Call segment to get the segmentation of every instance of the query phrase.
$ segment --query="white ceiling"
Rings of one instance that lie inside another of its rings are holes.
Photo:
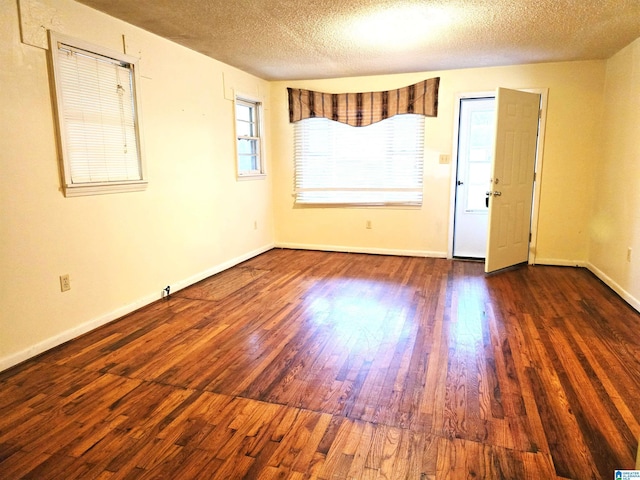
[[[268,80],[294,80],[439,70],[516,64],[608,58],[640,36],[640,0],[79,0],[80,2],[218,60]]]

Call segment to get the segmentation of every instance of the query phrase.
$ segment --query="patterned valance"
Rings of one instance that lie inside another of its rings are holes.
[[[300,89],[288,88],[289,108],[289,118],[292,123],[308,118],[321,117],[344,123],[353,126],[367,126],[398,114],[419,114],[431,117],[437,117],[439,76],[405,87],[393,90],[376,92],[331,94]]]

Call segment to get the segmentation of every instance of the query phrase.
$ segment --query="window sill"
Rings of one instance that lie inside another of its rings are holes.
[[[98,195],[106,194],[132,192],[147,190],[148,181],[142,181],[140,182],[132,182],[116,184],[94,184],[72,185],[66,185],[64,191],[65,197],[72,197]]]
[[[264,173],[260,173],[262,174],[249,174],[237,175],[237,180],[240,181],[260,180],[265,179],[267,175]]]
[[[397,202],[377,203],[367,203],[345,202],[341,203],[337,202],[330,203],[326,202],[325,203],[315,202],[306,202],[294,201],[294,208],[362,208],[385,209],[396,209],[419,210],[422,208],[422,203],[401,203]]]

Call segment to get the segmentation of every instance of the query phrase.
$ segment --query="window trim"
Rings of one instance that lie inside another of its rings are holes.
[[[262,100],[252,96],[240,93],[234,93],[234,141],[236,172],[237,180],[245,180],[260,179],[266,177],[266,173],[264,125],[263,118],[264,106]],[[240,139],[254,139],[258,141],[258,159],[259,169],[255,171],[248,171],[244,174],[240,169],[240,156],[238,146]],[[238,135],[237,104],[242,104],[253,108],[257,119],[255,123],[258,135],[250,137]]]
[[[148,184],[147,174],[142,133],[141,104],[139,92],[140,80],[138,63],[139,59],[121,52],[87,42],[83,40],[49,30],[49,60],[52,73],[53,93],[53,101],[56,119],[59,158],[61,171],[61,179],[64,195],[69,197],[139,191],[145,190]],[[61,68],[57,59],[58,47],[60,43],[74,50],[79,50],[88,54],[93,57],[103,57],[111,61],[126,64],[132,74],[133,91],[132,93],[134,109],[133,115],[140,171],[140,179],[134,180],[122,180],[103,182],[96,182],[74,183],[71,176],[70,156],[67,141],[67,128],[64,116],[64,99],[61,81]]]

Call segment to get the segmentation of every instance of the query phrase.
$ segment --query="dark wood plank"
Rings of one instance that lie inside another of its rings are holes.
[[[640,316],[586,270],[555,267],[526,267],[486,278],[482,264],[440,259],[378,256],[275,249],[0,374],[0,478],[359,478],[436,479],[440,478],[587,479],[610,478],[614,469],[634,469],[640,432]]]

